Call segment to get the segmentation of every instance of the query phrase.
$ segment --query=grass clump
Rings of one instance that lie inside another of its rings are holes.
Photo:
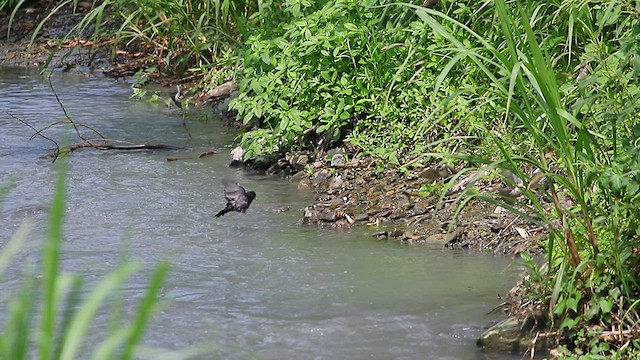
[[[638,76],[637,47],[639,16],[613,29],[611,20],[627,10],[614,1],[595,17],[602,20],[590,28],[588,18],[579,23],[592,41],[601,41],[612,33],[620,35],[617,48],[597,48],[589,42],[581,54],[554,53],[558,37],[552,26],[538,31],[534,24],[542,22],[546,14],[576,16],[566,3],[556,8],[549,4],[496,1],[495,5],[497,42],[487,41],[485,37],[446,14],[428,9],[416,9],[420,18],[452,44],[451,55],[464,54],[464,58],[483,73],[492,85],[492,96],[501,99],[509,125],[530,137],[525,148],[511,146],[513,137],[491,132],[490,140],[497,145],[500,157],[486,157],[466,154],[464,158],[472,163],[485,164],[487,169],[515,175],[522,180],[521,190],[524,196],[514,205],[495,194],[476,192],[467,195],[498,204],[544,227],[548,234],[547,261],[541,268],[530,261],[531,274],[523,283],[522,292],[528,297],[519,305],[535,303],[535,316],[551,330],[545,334],[558,343],[558,355],[585,355],[591,358],[634,357],[640,350],[637,338],[640,328],[638,271],[640,267],[638,215],[635,204],[640,196],[640,179],[637,166],[639,143],[638,102],[638,88],[631,82]],[[479,46],[468,45],[456,34],[443,27],[441,23],[454,24]],[[580,61],[575,78],[558,72],[557,68],[573,68],[574,61]],[[565,40],[574,43],[574,27]],[[593,58],[608,59],[601,63],[589,62]],[[591,66],[588,74],[583,73],[584,66]],[[442,71],[450,76],[448,67]]]

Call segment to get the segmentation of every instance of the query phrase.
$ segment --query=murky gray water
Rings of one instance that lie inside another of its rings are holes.
[[[299,193],[294,185],[282,180],[228,167],[228,146],[236,134],[214,119],[203,121],[195,113],[187,116],[190,139],[177,109],[128,98],[131,92],[128,84],[73,74],[54,74],[53,82],[69,114],[78,122],[93,127],[109,138],[137,142],[150,142],[184,146],[185,150],[167,152],[79,150],[69,158],[68,195],[62,265],[65,270],[83,274],[90,285],[119,265],[123,258],[142,261],[146,268],[126,284],[126,298],[141,299],[154,264],[165,258],[173,264],[161,296],[170,303],[151,323],[143,343],[175,350],[196,344],[216,345],[202,359],[482,359],[487,357],[474,346],[485,324],[500,317],[486,315],[517,277],[517,266],[506,258],[447,250],[437,246],[412,247],[375,240],[368,234],[376,229],[335,231],[295,225],[311,194]],[[39,246],[44,231],[56,169],[48,159],[39,159],[52,144],[43,138],[29,139],[33,131],[5,113],[9,112],[39,129],[64,117],[45,80],[26,70],[3,68],[0,73],[0,184],[11,181],[15,184],[1,208],[0,247],[26,218],[36,222],[26,250],[19,256],[20,262],[37,262]],[[232,178],[259,194],[246,215],[234,213],[215,220],[213,216],[224,204],[221,179]],[[21,274],[16,266],[3,281],[3,298],[17,283]],[[188,160],[167,162],[169,156],[190,156]],[[217,155],[198,159],[199,154],[212,149]],[[281,214],[274,210],[286,205],[292,210]],[[52,131],[48,134],[60,140],[61,131]],[[100,333],[88,335],[95,342],[101,339]]]

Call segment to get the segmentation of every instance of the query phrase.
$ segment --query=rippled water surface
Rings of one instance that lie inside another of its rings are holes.
[[[475,348],[475,340],[489,322],[500,318],[486,315],[517,277],[517,267],[507,258],[447,250],[437,246],[410,247],[371,238],[372,229],[360,228],[349,231],[322,230],[296,224],[312,194],[297,192],[296,186],[282,180],[228,167],[229,146],[236,134],[220,122],[193,111],[186,115],[186,128],[177,109],[132,99],[129,84],[108,79],[57,73],[51,77],[59,97],[71,117],[112,139],[180,146],[182,151],[100,151],[84,148],[70,155],[62,266],[67,271],[83,274],[90,286],[126,259],[141,261],[145,269],[125,285],[126,303],[141,299],[154,264],[169,258],[172,268],[161,294],[168,305],[152,320],[143,344],[178,349],[206,343],[208,351],[200,359],[483,359],[488,357]],[[2,281],[4,301],[18,286],[21,264],[36,264],[47,216],[56,171],[50,160],[41,158],[53,144],[40,136],[29,140],[34,131],[8,113],[39,129],[65,118],[46,81],[35,73],[15,68],[2,68],[0,76],[0,184],[14,184],[1,207],[0,246],[4,245],[19,225],[29,218],[35,225],[30,240]],[[215,220],[213,216],[224,204],[221,179],[230,178],[257,192],[257,199],[246,214],[232,213]],[[102,339],[100,324],[105,325],[109,319],[102,315],[88,340],[95,343]],[[45,133],[61,142],[65,133],[70,141],[77,141],[69,130],[52,129]],[[213,157],[198,158],[203,151],[216,151]],[[188,157],[179,161],[168,162],[167,157]],[[291,209],[288,213],[275,211],[285,206]]]

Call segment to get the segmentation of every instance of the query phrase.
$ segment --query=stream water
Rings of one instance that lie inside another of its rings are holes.
[[[124,290],[127,301],[141,299],[155,263],[168,258],[172,267],[161,294],[168,304],[151,322],[142,343],[174,350],[206,343],[207,348],[197,359],[509,359],[504,355],[490,357],[476,348],[475,341],[487,324],[501,316],[487,315],[517,278],[518,266],[509,258],[450,250],[437,246],[408,246],[372,238],[373,228],[358,228],[347,231],[326,230],[296,224],[313,194],[300,192],[288,181],[229,167],[229,146],[236,131],[195,111],[187,112],[184,127],[181,110],[162,104],[130,99],[131,89],[128,83],[82,74],[54,73],[52,82],[69,115],[76,121],[97,130],[108,138],[133,142],[162,143],[185,148],[173,151],[102,151],[81,148],[69,157],[68,188],[61,268],[84,276],[90,286],[125,260],[142,261],[145,269],[128,281]],[[35,132],[16,117],[39,129],[65,118],[46,80],[34,72],[16,68],[0,68],[0,185],[13,184],[1,205],[0,247],[4,245],[22,222],[29,219],[35,224],[25,248],[0,282],[0,324],[4,322],[7,297],[19,287],[22,264],[37,264],[55,177],[55,164],[43,157],[54,144],[41,137],[30,138]],[[214,220],[213,215],[225,205],[222,178],[235,180],[258,194],[247,214],[231,213]],[[76,141],[70,129],[50,129],[44,134],[58,140]],[[88,336],[87,352],[103,338],[99,324]],[[212,157],[198,158],[204,151],[215,151]],[[107,324],[108,316],[101,316],[95,321]],[[169,162],[168,157],[188,158]],[[288,212],[276,211],[286,205]]]

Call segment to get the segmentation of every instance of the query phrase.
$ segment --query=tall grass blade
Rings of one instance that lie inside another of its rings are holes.
[[[27,237],[33,227],[33,222],[28,220],[23,223],[14,234],[9,241],[5,244],[0,253],[0,279],[2,279],[4,272],[9,265],[12,257],[19,252]]]
[[[28,356],[30,347],[29,343],[32,326],[35,304],[33,295],[37,288],[35,277],[30,274],[25,274],[19,294],[10,302],[8,310],[8,317],[5,323],[5,328],[0,337],[0,358],[4,359],[21,360],[25,360],[29,358]]]
[[[68,332],[64,342],[60,357],[61,360],[70,360],[75,359],[80,348],[81,342],[98,309],[108,295],[117,288],[121,287],[125,280],[136,271],[140,269],[140,264],[134,263],[126,263],[113,272],[107,275],[96,287],[91,293],[87,299],[83,301],[81,307],[75,314],[70,324]]]
[[[15,6],[12,11],[8,22],[7,31],[7,41],[9,40],[10,36],[11,28],[17,12],[21,7],[26,0],[20,0]],[[2,10],[1,7],[0,10]]]
[[[131,359],[138,344],[143,334],[144,329],[156,306],[157,296],[162,287],[162,284],[169,270],[169,263],[165,261],[160,263],[154,272],[146,294],[141,303],[138,309],[137,315],[132,324],[130,336],[125,346],[122,359],[126,360]]]
[[[57,307],[59,303],[58,281],[59,273],[59,261],[60,249],[62,238],[62,226],[64,222],[66,182],[65,181],[67,166],[67,162],[64,157],[58,162],[56,182],[53,199],[51,206],[47,236],[43,246],[42,257],[42,273],[43,289],[42,310],[39,336],[40,360],[46,360],[51,359],[53,347],[53,340],[55,337],[55,328]]]
[[[31,38],[28,45],[32,45],[34,43],[37,36],[44,25],[48,20],[62,8],[67,5],[73,2],[77,3],[78,0],[66,0],[61,2],[50,11],[44,19],[40,21],[36,27],[34,29]]]

